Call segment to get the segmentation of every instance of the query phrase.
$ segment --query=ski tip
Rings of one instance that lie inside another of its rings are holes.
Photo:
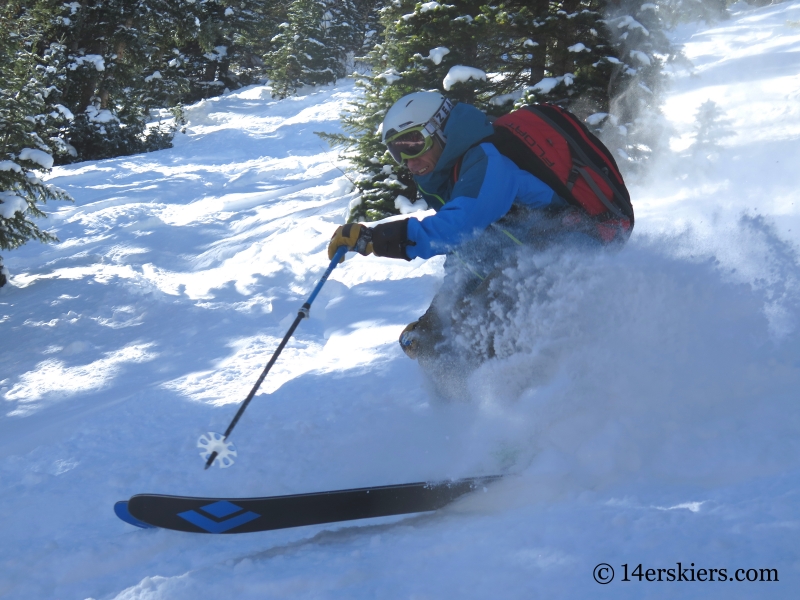
[[[155,529],[156,527],[137,519],[131,515],[128,509],[128,501],[117,501],[114,506],[114,511],[117,517],[128,524],[145,529]]]

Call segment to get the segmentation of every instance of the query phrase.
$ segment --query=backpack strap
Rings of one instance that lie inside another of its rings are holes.
[[[571,192],[573,185],[582,174],[578,168],[573,169],[566,184],[562,183],[553,172],[541,165],[526,160],[524,165],[515,156],[511,146],[505,141],[511,138],[513,146],[519,144],[516,137],[503,127],[495,127],[494,133],[469,147],[466,152],[459,157],[454,165],[452,173],[453,185],[457,183],[464,157],[471,149],[484,143],[491,143],[503,155],[509,158],[522,170],[532,174],[555,191],[557,195],[576,207],[582,209],[581,205],[575,200]],[[604,198],[595,183],[584,170],[583,177],[587,178],[587,183],[592,186],[595,193],[599,193]],[[609,209],[609,201],[605,199],[604,203]],[[523,156],[527,157],[527,151],[523,150]],[[532,166],[539,167],[531,169]]]
[[[573,178],[573,173],[576,173],[583,178],[598,198],[608,210],[618,218],[623,219],[627,218],[620,209],[611,202],[605,195],[588,172],[584,166],[575,161],[575,165],[571,174],[570,175],[570,181],[576,181],[577,177]],[[573,186],[568,185],[569,189]]]

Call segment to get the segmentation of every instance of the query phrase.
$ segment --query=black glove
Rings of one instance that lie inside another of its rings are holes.
[[[385,257],[409,260],[406,251],[406,247],[415,245],[415,243],[409,240],[407,234],[409,218],[376,225],[372,230],[372,235],[371,240],[373,244],[375,255]]]

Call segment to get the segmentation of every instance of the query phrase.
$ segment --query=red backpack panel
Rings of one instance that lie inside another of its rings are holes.
[[[549,186],[572,205],[581,209],[596,222],[596,231],[599,238],[606,242],[616,239],[627,239],[634,225],[634,215],[629,194],[615,160],[609,151],[575,115],[555,105],[543,103],[523,107],[499,118],[494,123],[495,133],[485,140],[494,144],[501,153],[511,159],[518,167],[531,173]]]

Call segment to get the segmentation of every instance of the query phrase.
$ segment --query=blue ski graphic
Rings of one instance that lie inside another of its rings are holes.
[[[205,516],[194,510],[178,513],[178,516],[191,523],[210,533],[222,533],[258,518],[260,515],[250,511],[245,512],[237,516],[231,517],[221,521],[215,521]],[[242,511],[242,508],[228,501],[223,500],[204,506],[199,509],[219,519],[224,518],[232,514]]]

